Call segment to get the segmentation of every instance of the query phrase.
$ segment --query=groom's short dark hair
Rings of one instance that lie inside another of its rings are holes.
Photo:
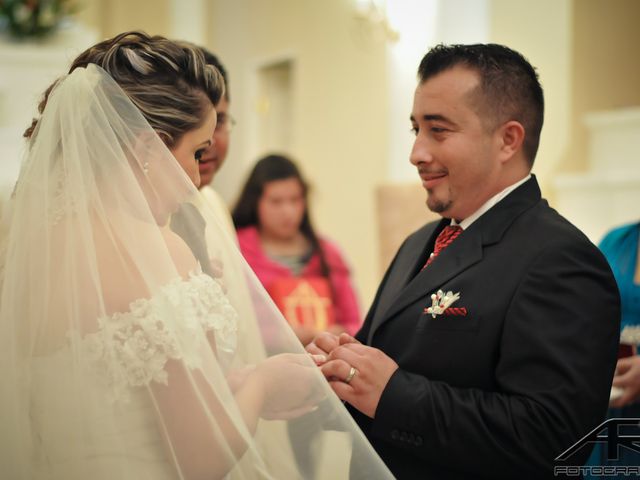
[[[480,86],[473,99],[477,106],[477,113],[481,116],[487,127],[492,130],[507,121],[516,120],[525,128],[523,151],[530,165],[532,166],[538,149],[544,116],[544,95],[535,68],[519,53],[505,46],[497,44],[449,45],[440,44],[430,50],[423,58],[418,69],[419,82],[423,83],[435,75],[457,66],[464,67],[477,72],[480,78]]]

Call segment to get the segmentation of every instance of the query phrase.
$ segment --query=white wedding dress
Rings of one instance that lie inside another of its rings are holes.
[[[289,447],[337,429],[357,453],[360,478],[382,479],[393,478],[299,342],[212,212],[204,208],[199,219],[189,215],[180,222],[182,235],[170,223],[196,198],[197,190],[169,150],[115,81],[103,69],[91,64],[64,77],[53,90],[29,146],[14,193],[3,219],[4,236],[0,248],[0,478],[10,480],[95,480],[298,479],[302,476]],[[348,473],[352,450],[345,448],[333,453],[327,462]],[[286,421],[306,415],[306,429],[289,437]],[[213,257],[221,272],[206,268]],[[319,473],[316,478],[335,479],[331,473]]]
[[[217,281],[198,271],[185,280],[178,279],[161,288],[152,298],[135,300],[128,311],[99,319],[100,330],[82,337],[78,332],[69,332],[67,345],[57,351],[33,359],[33,392],[32,401],[33,423],[39,425],[39,443],[36,447],[37,470],[36,479],[81,479],[111,480],[118,471],[118,478],[168,480],[177,478],[176,469],[169,460],[169,453],[163,442],[158,416],[147,388],[152,381],[166,383],[165,363],[171,358],[197,363],[197,352],[180,353],[179,340],[190,342],[194,351],[199,348],[197,340],[209,332],[214,336],[219,358],[229,365],[235,352],[237,337],[237,314]],[[87,437],[99,432],[99,437],[80,439],[66,438],[67,420],[74,417],[73,411],[65,411],[65,405],[70,409],[72,404],[67,397],[75,380],[71,374],[65,378],[65,372],[73,372],[73,357],[75,349],[82,349],[91,363],[86,366],[86,394],[92,397],[88,403],[92,407],[87,417],[93,425],[86,425]],[[172,331],[161,321],[169,313],[179,316],[174,324],[182,331]],[[68,464],[66,456],[69,449],[82,452],[83,462]],[[119,420],[118,425],[109,425],[111,417],[104,414],[117,407]],[[49,415],[53,407],[62,415]]]

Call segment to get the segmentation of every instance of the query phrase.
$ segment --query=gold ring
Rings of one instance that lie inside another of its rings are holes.
[[[344,383],[349,384],[358,372],[356,368],[352,366],[350,369],[349,373],[346,378],[345,377]]]

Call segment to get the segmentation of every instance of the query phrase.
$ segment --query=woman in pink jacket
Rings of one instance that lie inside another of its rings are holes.
[[[310,220],[307,197],[308,186],[296,165],[286,157],[279,155],[270,155],[259,160],[250,174],[232,214],[237,229],[240,248],[245,258],[290,323],[301,342],[305,345],[311,341],[319,330],[328,330],[337,333],[346,332],[353,335],[362,323],[357,301],[351,282],[349,269],[335,244],[315,233]]]

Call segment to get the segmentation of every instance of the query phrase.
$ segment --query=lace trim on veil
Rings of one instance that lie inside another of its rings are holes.
[[[131,387],[147,386],[153,381],[164,384],[169,383],[165,365],[169,359],[182,359],[190,369],[199,368],[202,349],[206,341],[205,332],[214,332],[218,361],[224,366],[230,364],[237,346],[237,312],[229,302],[219,283],[204,273],[191,273],[187,280],[178,278],[160,288],[152,298],[135,300],[130,304],[129,311],[99,318],[97,332],[81,336],[78,331],[68,332],[72,346],[82,349],[89,361],[88,367],[106,381],[112,401],[128,401]]]

